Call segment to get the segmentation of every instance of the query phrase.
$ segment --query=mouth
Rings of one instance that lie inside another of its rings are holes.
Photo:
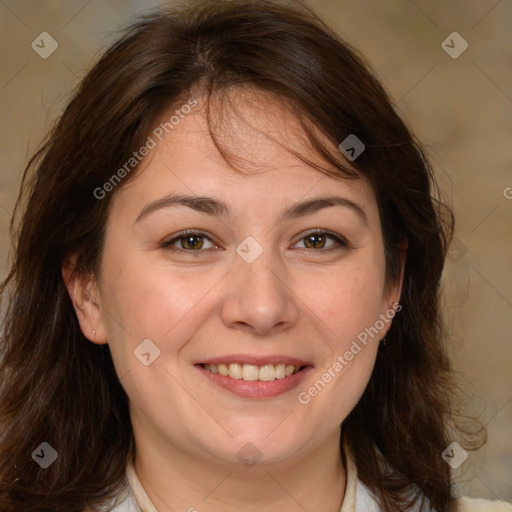
[[[274,357],[266,361],[261,358],[234,356],[228,361],[218,358],[195,364],[196,368],[212,383],[223,389],[243,398],[270,398],[289,391],[298,386],[313,367],[310,363],[285,357],[280,358]]]
[[[284,363],[259,365],[232,363],[223,363],[219,364],[202,364],[203,368],[213,374],[218,374],[232,379],[248,381],[257,381],[268,382],[292,376],[305,368],[306,366],[287,365]]]

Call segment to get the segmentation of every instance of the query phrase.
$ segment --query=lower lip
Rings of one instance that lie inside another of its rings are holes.
[[[225,389],[240,397],[247,398],[269,398],[274,397],[289,391],[296,387],[303,381],[307,374],[313,367],[308,365],[300,371],[288,377],[271,381],[246,381],[242,379],[236,379],[218,374],[215,374],[207,370],[201,365],[195,365],[203,374],[207,378],[212,382],[220,387]]]

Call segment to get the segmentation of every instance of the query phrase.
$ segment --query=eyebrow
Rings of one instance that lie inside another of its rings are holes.
[[[185,206],[199,212],[218,217],[228,217],[231,213],[229,206],[225,203],[219,200],[210,197],[202,196],[192,196],[180,194],[169,194],[169,195],[146,204],[138,216],[135,222],[136,223],[158,210],[175,206]],[[369,226],[368,218],[364,209],[357,203],[347,198],[339,196],[325,196],[299,202],[283,212],[279,218],[279,222],[290,220],[312,214],[325,208],[337,206],[349,208],[356,212],[366,226]]]

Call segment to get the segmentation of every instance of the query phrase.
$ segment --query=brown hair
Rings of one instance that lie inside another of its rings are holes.
[[[67,254],[77,255],[75,272],[99,274],[105,225],[114,191],[98,201],[94,193],[140,148],[162,110],[190,96],[193,87],[210,97],[244,84],[281,97],[297,117],[316,151],[334,166],[338,175],[368,178],[376,193],[385,247],[387,279],[399,279],[402,240],[408,241],[401,302],[403,309],[394,319],[364,395],[341,427],[354,455],[361,480],[373,491],[385,512],[404,510],[417,499],[439,511],[454,511],[450,469],[440,455],[457,434],[460,443],[471,431],[462,432],[451,404],[455,387],[445,346],[446,335],[440,313],[440,279],[453,228],[453,213],[440,201],[432,170],[419,144],[395,112],[391,101],[360,55],[300,3],[203,0],[180,9],[160,11],[137,20],[88,73],[45,142],[25,170],[16,212],[23,211],[18,230],[13,219],[11,229],[16,241],[13,265],[0,290],[7,305],[2,344],[0,407],[0,509],[4,512],[54,510],[72,512],[102,504],[117,493],[134,450],[126,395],[116,375],[108,347],[90,343],[81,332],[60,271]],[[367,147],[349,169],[332,148],[354,133]],[[59,456],[50,468],[43,471],[30,455],[43,440],[55,448]],[[124,178],[123,185],[133,177],[134,172]]]

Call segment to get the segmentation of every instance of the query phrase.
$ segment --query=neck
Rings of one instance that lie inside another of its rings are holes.
[[[192,512],[233,512],[241,510],[248,512],[268,512],[316,510],[327,512],[339,512],[343,500],[346,482],[346,474],[339,447],[339,430],[336,430],[325,442],[303,458],[278,465],[243,467],[226,464],[217,464],[194,457],[180,449],[169,445],[163,451],[161,441],[152,443],[147,436],[136,440],[137,448],[134,467],[138,477],[147,494],[159,512],[187,511]]]

